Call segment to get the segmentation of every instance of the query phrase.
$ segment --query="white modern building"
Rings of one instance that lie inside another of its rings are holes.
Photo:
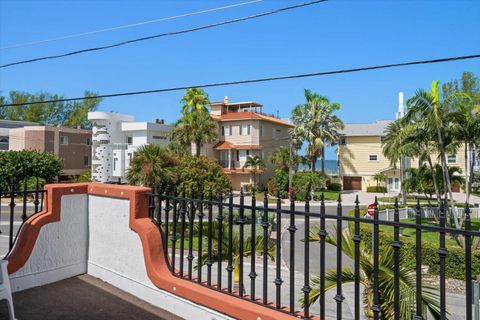
[[[154,122],[134,122],[134,116],[109,112],[88,112],[88,118],[92,123],[92,180],[98,182],[125,182],[125,176],[135,152],[140,146],[148,144],[156,144],[165,147],[168,143],[168,135],[173,126],[165,125],[163,120],[155,119]]]

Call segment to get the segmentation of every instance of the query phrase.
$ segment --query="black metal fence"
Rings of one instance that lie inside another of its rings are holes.
[[[21,228],[26,220],[35,214],[43,210],[44,202],[46,191],[41,189],[38,178],[29,179],[26,177],[20,180],[11,180],[6,184],[0,184],[0,256],[6,256],[11,250],[15,242],[17,236]],[[2,190],[4,188],[7,190]]]
[[[468,206],[465,206],[465,220],[462,228],[449,227],[446,207],[441,205],[439,221],[435,223],[425,223],[418,203],[416,209],[415,223],[399,220],[399,205],[395,204],[394,221],[381,221],[378,217],[378,204],[375,200],[375,214],[371,219],[363,217],[358,197],[351,213],[344,212],[340,198],[334,206],[326,206],[323,195],[315,205],[308,200],[297,203],[291,199],[287,204],[277,199],[270,204],[267,192],[259,197],[254,194],[249,196],[229,194],[177,193],[174,189],[149,194],[149,216],[162,232],[164,251],[172,273],[181,278],[242,299],[306,319],[318,316],[322,319],[331,318],[344,319],[344,282],[353,282],[352,305],[353,319],[360,319],[368,303],[368,311],[373,319],[425,319],[434,313],[441,319],[448,319],[446,280],[446,260],[449,254],[445,239],[461,238],[464,244],[465,319],[472,320],[472,238],[480,236],[480,232],[472,229]],[[423,236],[437,237],[439,269],[436,277],[438,284],[433,288],[423,286],[429,282],[422,270],[422,253]],[[415,240],[413,267],[409,270],[404,267],[402,233],[411,229]],[[352,272],[346,272],[342,253],[348,252],[353,261]],[[382,246],[383,237],[387,233],[392,236],[392,241]],[[431,309],[425,308],[424,304],[428,299],[435,300]],[[312,249],[318,250],[318,260],[312,261]],[[411,289],[410,300],[406,301],[406,288],[409,284]],[[371,232],[371,239],[364,236],[366,226]],[[309,302],[316,291],[318,295],[314,304]],[[391,252],[391,262],[385,262],[387,252]],[[385,266],[390,267],[392,278],[388,280],[389,273],[385,271]],[[393,294],[389,297],[385,297],[385,289]],[[364,301],[366,293],[372,301]],[[314,274],[312,267],[319,272]]]

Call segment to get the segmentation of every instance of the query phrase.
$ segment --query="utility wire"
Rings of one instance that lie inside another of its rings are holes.
[[[252,0],[254,1],[249,1],[235,4],[198,11],[167,17],[144,21],[113,27],[106,28],[97,30],[74,34],[53,38],[25,43],[15,44],[5,47],[0,47],[0,50],[4,50],[34,45],[63,40],[91,35],[101,33],[113,31],[150,24],[181,18],[187,17],[195,15],[218,11],[235,7],[257,3],[264,0]]]
[[[19,61],[0,65],[0,68],[4,68],[22,64],[32,63],[38,61],[61,58],[74,55],[117,47],[129,44],[163,37],[176,35],[198,31],[235,23],[258,18],[275,14],[286,11],[321,3],[328,0],[316,0],[309,2],[281,8],[270,11],[248,16],[201,26],[189,29],[186,29],[148,36],[103,46],[83,49],[62,54],[47,56],[26,60]]]
[[[61,102],[102,98],[106,98],[157,93],[176,91],[183,90],[196,87],[201,88],[215,87],[233,85],[245,84],[283,80],[292,79],[330,75],[365,71],[407,66],[439,63],[480,58],[480,54],[475,54],[473,55],[459,56],[444,58],[406,62],[354,68],[310,73],[261,78],[224,82],[200,84],[176,87],[147,90],[107,94],[94,96],[70,98],[23,103],[5,104],[0,106],[1,107],[18,106],[22,106],[46,103]]]

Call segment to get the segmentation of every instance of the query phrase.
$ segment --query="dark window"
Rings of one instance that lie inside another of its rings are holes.
[[[86,144],[89,145],[93,144],[91,143],[91,139],[89,138],[86,139]]]
[[[60,145],[68,145],[68,142],[69,144],[68,136],[60,136]]]
[[[346,145],[346,137],[341,137],[340,140],[340,145]]]
[[[85,166],[89,166],[90,164],[90,160],[89,156],[84,156],[84,164]]]
[[[133,143],[133,138],[131,137],[127,137],[127,144],[130,145]]]

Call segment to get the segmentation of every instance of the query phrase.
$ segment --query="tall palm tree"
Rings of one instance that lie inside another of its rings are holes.
[[[196,111],[201,112],[208,112],[207,107],[210,103],[208,95],[203,89],[199,88],[190,88],[185,91],[185,93],[179,102],[185,103],[182,107],[182,111],[183,115],[186,115]]]
[[[338,103],[331,103],[326,97],[322,96],[317,93],[313,93],[309,90],[305,89],[305,95],[306,103],[297,106],[293,109],[291,117],[294,127],[289,134],[297,141],[308,143],[306,152],[311,164],[312,173],[316,171],[316,161],[318,157],[322,157],[322,174],[325,174],[325,165],[324,163],[325,147],[335,145],[339,139],[340,131],[344,126],[342,121],[333,113],[341,108]]]
[[[130,166],[126,174],[126,178],[130,184],[147,186],[153,188],[161,184],[172,185],[176,179],[176,172],[175,168],[178,162],[177,158],[170,153],[167,149],[154,144],[150,144],[139,147],[130,163]]]
[[[265,164],[263,160],[258,156],[249,156],[243,166],[243,168],[251,168],[253,176],[253,182],[255,186],[256,184],[256,175],[259,170],[263,170],[265,168]]]
[[[458,141],[463,143],[464,151],[464,157],[465,165],[464,169],[466,186],[466,202],[469,203],[469,201],[472,189],[473,177],[473,168],[475,161],[475,147],[480,144],[480,118],[479,107],[474,105],[471,97],[466,96],[463,103],[456,105],[453,114],[454,121],[453,128],[454,136]],[[471,153],[470,163],[469,161],[469,152]]]
[[[431,137],[434,141],[439,154],[440,163],[442,167],[444,188],[447,192],[447,200],[453,202],[452,187],[447,167],[447,152],[456,152],[456,145],[452,139],[452,114],[457,104],[462,102],[465,95],[461,93],[454,93],[448,96],[441,98],[439,90],[439,81],[433,81],[430,92],[423,90],[418,90],[413,97],[408,100],[407,103],[409,108],[404,118],[413,128],[424,128],[428,137]],[[454,219],[458,227],[457,219]]]
[[[200,157],[201,147],[203,144],[215,141],[218,135],[218,128],[216,122],[211,117],[209,113],[205,111],[193,111],[181,117],[175,124],[170,137],[185,146],[187,146],[194,142],[195,148],[195,155]]]
[[[394,319],[394,289],[393,285],[394,279],[394,256],[392,246],[386,246],[379,258],[379,273],[378,277],[379,281],[378,288],[383,319]],[[363,299],[365,306],[365,313],[368,318],[373,318],[373,287],[374,269],[372,253],[369,245],[361,241],[360,248],[360,271],[361,269],[360,281],[364,286]],[[415,270],[410,269],[401,264],[399,268],[400,288],[400,294],[399,298],[400,306],[400,319],[412,319],[415,306],[416,282]],[[438,292],[433,285],[422,282],[422,295],[423,315],[425,319],[428,311],[435,319],[440,316],[439,296]],[[355,259],[355,244],[348,228],[342,232],[342,250],[345,255],[349,256],[352,260]],[[320,290],[320,276],[318,275],[312,278],[308,304],[311,305],[323,294]],[[332,270],[326,274],[325,291],[335,288],[339,276],[335,270]],[[355,278],[354,273],[350,270],[346,268],[342,271],[341,278],[343,283],[354,282]],[[309,241],[320,241],[318,226],[316,230],[314,227],[310,233]],[[336,234],[329,234],[325,240],[330,244],[337,246]],[[305,302],[302,295],[300,301],[303,305]]]
[[[290,148],[282,146],[280,147],[275,149],[271,152],[269,157],[268,160],[271,164],[273,164],[277,166],[282,170],[286,172],[290,172],[288,171],[295,166],[298,162],[298,157],[291,152]]]

